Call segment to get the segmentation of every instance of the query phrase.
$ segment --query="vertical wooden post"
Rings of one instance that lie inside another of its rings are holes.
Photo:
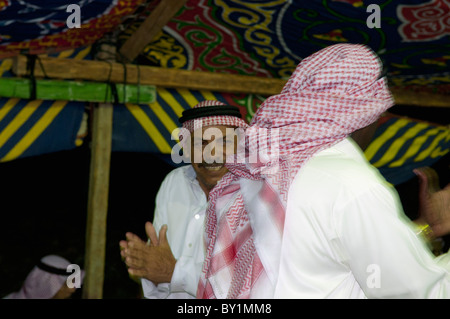
[[[86,274],[83,285],[83,299],[101,299],[103,296],[103,290],[105,267],[107,218],[109,189],[110,166],[112,139],[113,111],[113,104],[109,103],[99,103],[93,109],[92,130],[91,155],[87,215],[85,261],[84,267]],[[115,55],[115,46],[103,44],[102,51],[111,53]]]

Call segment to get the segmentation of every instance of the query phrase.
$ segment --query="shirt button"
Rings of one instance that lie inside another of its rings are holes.
[[[194,217],[197,221],[200,217],[200,215],[199,214],[195,214]]]

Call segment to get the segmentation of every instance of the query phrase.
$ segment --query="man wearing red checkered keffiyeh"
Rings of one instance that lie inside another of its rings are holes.
[[[164,179],[156,196],[153,222],[146,222],[145,227],[149,242],[144,241],[132,233],[126,233],[126,240],[120,241],[121,255],[128,267],[128,271],[134,278],[140,277],[144,297],[153,299],[174,298],[180,299],[195,298],[202,264],[204,259],[203,238],[203,227],[209,192],[228,170],[224,164],[225,154],[232,154],[235,150],[234,139],[239,135],[239,130],[248,126],[247,122],[241,118],[239,108],[214,100],[207,100],[199,103],[192,108],[185,110],[179,120],[182,125],[179,135],[186,163],[191,163],[172,170]],[[173,153],[177,153],[175,147]]]
[[[226,160],[229,171],[211,192],[206,221],[206,256],[197,294],[198,298],[294,298],[449,297],[449,258],[434,260],[405,218],[397,195],[381,176],[365,159],[360,149],[349,136],[369,126],[394,103],[384,78],[380,78],[381,64],[378,58],[368,47],[362,45],[340,44],[325,48],[305,59],[299,64],[280,94],[268,98],[259,108],[246,132],[244,152],[237,154],[233,161]],[[379,276],[369,277],[373,269],[382,271],[382,285]],[[251,149],[264,154],[254,162]],[[411,268],[405,273],[404,264]]]

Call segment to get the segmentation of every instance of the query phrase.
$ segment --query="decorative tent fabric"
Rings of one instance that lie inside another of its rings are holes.
[[[444,126],[408,118],[404,118],[390,115],[386,115],[379,120],[379,125],[371,142],[364,152],[371,164],[378,168],[383,176],[390,182],[395,185],[403,183],[414,177],[413,169],[425,166],[431,166],[444,156],[450,152],[450,126]]]
[[[10,99],[0,98],[0,162],[8,161],[23,157],[27,157],[64,150],[73,149],[76,145],[81,143],[77,134],[79,132],[83,116],[84,108],[84,103],[63,101],[23,100],[12,98]]]
[[[112,31],[129,15],[134,12],[139,5],[145,2],[144,0],[128,0],[124,1],[112,0],[98,0],[94,1],[86,0],[79,1],[65,0],[51,1],[29,0],[16,1],[10,0],[1,0],[0,5],[0,58],[3,58],[16,55],[20,53],[37,54],[52,52],[57,52],[89,45],[101,38],[107,33]],[[80,7],[81,28],[68,28],[67,21],[70,17],[72,11],[66,9],[72,4],[76,4]]]
[[[448,20],[450,13],[450,3],[446,0],[411,0],[406,3],[392,0],[377,2],[380,10],[380,28],[368,28],[367,23],[372,11],[367,9],[374,1],[354,0],[292,1],[268,1],[248,2],[231,0],[201,1],[189,0],[183,10],[165,26],[162,33],[150,44],[146,47],[143,54],[152,64],[167,67],[253,75],[267,77],[288,78],[301,59],[327,46],[337,43],[357,43],[366,44],[379,55],[388,71],[390,81],[395,85],[421,85],[438,84],[443,85],[438,89],[448,93],[450,80],[450,43],[447,39],[450,35],[450,26]],[[139,23],[121,35],[125,38],[134,31]]]
[[[395,85],[450,83],[450,44],[448,40],[450,29],[448,18],[450,14],[449,0],[418,0],[377,2],[380,27],[372,27],[368,24],[372,19],[373,10],[372,1],[358,0],[331,0],[297,1],[263,0],[257,2],[229,0],[188,0],[186,4],[164,28],[162,33],[146,47],[142,55],[149,60],[151,64],[166,67],[253,75],[267,77],[288,78],[301,59],[327,46],[337,43],[357,43],[369,45],[383,60],[392,80]],[[51,1],[25,0],[20,1],[2,0],[0,4],[0,58],[16,55],[20,52],[31,54],[75,48],[91,44],[107,33],[117,29],[119,24],[127,25],[126,21],[130,16],[135,17],[137,8],[148,7],[140,12],[142,21],[159,1],[130,0],[122,1],[114,0],[78,1],[81,13],[81,27],[69,29],[67,23],[70,12],[65,11],[72,0]],[[139,19],[120,35],[122,40],[127,39],[140,23]]]

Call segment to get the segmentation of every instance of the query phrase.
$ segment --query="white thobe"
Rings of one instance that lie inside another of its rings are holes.
[[[195,298],[205,253],[203,243],[204,221],[207,204],[206,196],[197,181],[195,172],[190,164],[173,170],[166,177],[163,181],[156,197],[156,201],[153,224],[157,233],[164,224],[168,225],[167,238],[173,254],[177,260],[172,278],[170,283],[162,283],[155,286],[152,282],[145,279],[141,279],[144,298]]]
[[[397,193],[385,180],[374,167],[369,164],[356,144],[348,138],[330,148],[320,152],[313,156],[298,173],[290,187],[288,198],[284,231],[282,239],[278,277],[275,283],[274,298],[450,298],[450,253],[435,257],[429,250],[425,242],[416,236],[412,223],[403,212]]]

